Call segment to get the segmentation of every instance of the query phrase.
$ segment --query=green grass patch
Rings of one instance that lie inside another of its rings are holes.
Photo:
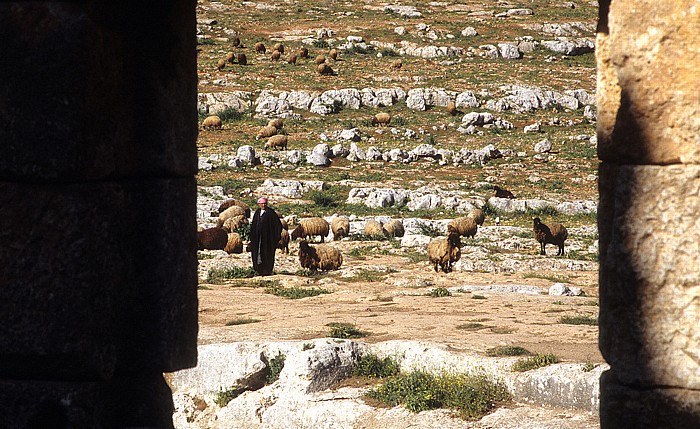
[[[331,292],[325,289],[312,287],[313,288],[291,287],[286,287],[278,285],[275,286],[267,287],[264,292],[273,295],[291,299],[298,299],[316,296],[324,294],[330,294]]]
[[[452,295],[450,291],[447,289],[443,287],[437,287],[439,288],[435,288],[428,293],[427,295],[434,298],[441,297],[447,297]]]
[[[553,354],[541,354],[539,353],[528,358],[521,359],[516,362],[511,366],[511,370],[517,372],[523,372],[531,370],[548,366],[555,363],[559,362],[559,358]]]
[[[380,282],[389,274],[388,270],[387,272],[368,269],[361,269],[350,277],[339,277],[338,279],[345,282]]]
[[[281,372],[283,370],[286,357],[284,354],[278,352],[278,354],[267,362],[269,372],[267,374],[265,378],[265,384],[268,385],[273,383],[278,380]]]
[[[522,347],[518,346],[499,346],[486,350],[485,355],[491,357],[498,357],[521,356],[529,355],[532,353]]]
[[[435,409],[444,408],[454,410],[463,420],[475,420],[490,412],[500,404],[510,400],[511,396],[503,383],[494,381],[482,375],[472,376],[461,374],[447,374],[435,375],[422,371],[416,371],[389,378],[380,386],[368,392],[368,397],[381,402],[389,406],[396,406],[400,405],[412,412],[418,412]]]
[[[234,326],[248,324],[261,322],[260,321],[259,319],[249,318],[240,318],[238,319],[234,319],[226,322],[225,326]]]
[[[585,325],[598,326],[598,320],[596,317],[585,315],[577,315],[575,316],[563,316],[559,318],[559,323],[563,324],[576,325]]]
[[[532,272],[530,273],[527,273],[522,276],[525,278],[535,278],[548,280],[554,283],[568,283],[570,280],[570,278],[566,276],[562,276],[543,274]],[[529,236],[533,236],[530,233]]]
[[[477,299],[484,300],[488,298],[482,295],[476,294],[475,294],[470,298],[475,299]]]
[[[250,278],[255,276],[255,271],[250,267],[230,267],[226,268],[213,268],[208,271],[207,283],[216,284],[223,284],[225,280],[231,279]]]
[[[369,353],[361,356],[356,365],[353,372],[353,376],[359,376],[371,378],[386,378],[400,374],[400,364],[395,359],[388,357],[381,359],[373,354]]]
[[[487,328],[487,326],[481,323],[475,322],[471,322],[469,323],[461,324],[456,326],[457,329],[462,330],[474,331],[482,329]]]
[[[214,398],[214,403],[223,408],[232,400],[239,396],[243,393],[249,389],[242,387],[232,387],[226,390],[220,389]]]
[[[355,325],[348,323],[334,322],[328,324],[330,331],[327,336],[331,338],[347,339],[360,338],[366,337],[370,333],[358,329]]]

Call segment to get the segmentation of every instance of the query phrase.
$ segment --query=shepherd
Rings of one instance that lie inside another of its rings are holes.
[[[251,252],[253,267],[256,273],[262,276],[267,276],[273,274],[275,258],[275,254],[281,234],[282,226],[279,216],[272,208],[268,207],[268,199],[262,196],[257,202],[259,207],[254,213],[250,232]]]

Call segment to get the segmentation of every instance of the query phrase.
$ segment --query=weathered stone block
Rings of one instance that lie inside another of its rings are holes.
[[[0,2],[0,82],[0,180],[23,181],[76,181],[135,176],[193,176],[197,170],[196,145],[196,50],[194,2],[179,1],[148,4],[129,2],[118,7],[108,2],[94,4],[87,2]]]
[[[196,361],[197,314],[196,231],[195,207],[196,185],[193,178],[54,185],[27,185],[0,183],[0,218],[5,226],[0,231],[0,377],[27,378],[83,378],[108,377],[116,371],[136,371],[145,370],[168,371],[194,365]]]
[[[650,0],[601,1],[601,24],[598,29],[597,46],[598,88],[598,141],[600,158],[608,162],[643,164],[700,163],[700,80],[698,76],[700,53],[696,48],[700,43],[700,34],[696,25],[700,20],[700,11],[695,0],[681,0],[670,2],[661,2]]]
[[[600,203],[598,212],[600,241],[600,350],[622,383],[628,385],[681,387],[700,390],[700,331],[697,324],[700,319],[700,282],[698,278],[700,265],[700,165],[646,166],[617,166],[603,163],[599,171]]]
[[[696,429],[700,420],[700,393],[696,390],[657,387],[659,388],[643,389],[632,388],[623,385],[616,379],[614,369],[603,373],[601,380],[600,427],[607,429]]]

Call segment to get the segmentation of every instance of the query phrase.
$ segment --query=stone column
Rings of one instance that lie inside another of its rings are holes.
[[[85,1],[1,2],[0,12],[0,428],[73,428],[172,427],[172,395],[161,374],[196,365],[197,308],[196,245],[196,49],[194,0],[98,2]]]
[[[611,368],[601,379],[601,425],[602,429],[659,428],[700,428],[700,3],[696,0],[600,0],[600,17],[597,40],[598,90],[598,136],[600,164],[600,200],[598,222],[600,238],[600,349]]]

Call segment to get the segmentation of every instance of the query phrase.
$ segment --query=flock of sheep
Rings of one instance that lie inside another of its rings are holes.
[[[321,217],[302,218],[290,233],[288,220],[282,219],[283,230],[278,246],[281,251],[288,254],[290,241],[301,239],[298,254],[300,266],[311,271],[326,271],[339,269],[343,262],[342,254],[334,247],[324,243],[325,238],[332,232],[334,241],[338,241],[350,235],[350,220],[344,216],[336,216],[329,222]],[[248,224],[251,212],[250,208],[245,202],[235,199],[228,199],[220,205],[217,226],[198,231],[198,249],[224,250],[228,253],[243,254],[244,244],[237,230]],[[447,236],[432,238],[427,247],[428,259],[435,272],[451,273],[453,264],[461,258],[461,237],[473,238],[476,234],[479,226],[483,225],[485,218],[484,211],[475,208],[466,216],[453,219],[447,226]],[[536,216],[533,220],[534,239],[540,244],[540,254],[545,255],[545,244],[555,244],[558,248],[558,255],[564,255],[564,243],[568,236],[566,228],[561,223],[551,222],[549,226],[542,223]],[[364,235],[370,237],[403,237],[405,232],[403,224],[400,220],[394,219],[384,224],[370,218],[364,225]],[[320,244],[310,245],[316,236],[320,237]]]

